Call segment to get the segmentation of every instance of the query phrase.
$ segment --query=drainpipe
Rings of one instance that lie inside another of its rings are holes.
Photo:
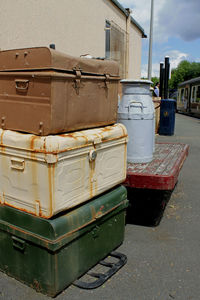
[[[129,72],[129,53],[130,37],[130,31],[131,15],[131,11],[132,13],[131,9],[127,8],[126,9],[127,13],[126,26],[126,56],[125,73],[125,78],[128,78]]]
[[[150,26],[149,43],[149,47],[148,64],[148,79],[151,80],[152,72],[152,51],[153,35],[153,28],[154,12],[154,0],[151,0],[151,9]]]

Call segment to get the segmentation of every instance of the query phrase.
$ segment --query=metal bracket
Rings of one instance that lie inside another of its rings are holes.
[[[93,289],[97,288],[103,284],[112,276],[122,267],[126,264],[127,260],[127,259],[126,255],[114,251],[109,254],[109,256],[119,259],[118,260],[116,263],[110,263],[103,260],[100,261],[99,264],[105,267],[108,267],[109,269],[107,272],[103,273],[95,273],[91,272],[85,273],[88,275],[95,278],[97,279],[92,282],[85,282],[78,279],[72,284],[80,288],[85,289]]]
[[[6,117],[4,115],[1,119],[1,128],[4,129],[5,129],[5,121]]]
[[[43,131],[43,122],[40,122],[39,125],[39,135],[42,135]]]
[[[109,85],[108,87],[110,76],[107,74],[105,74],[105,79],[104,84],[105,82],[105,88],[108,89]]]
[[[79,69],[74,68],[73,70],[75,71],[76,77],[76,78],[74,82],[74,87],[76,91],[77,95],[79,95],[79,91],[82,86],[81,83],[81,71],[80,67]]]

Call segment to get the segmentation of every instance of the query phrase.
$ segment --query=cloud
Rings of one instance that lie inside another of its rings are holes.
[[[150,20],[151,6],[151,1],[149,0],[139,0],[141,1],[135,0],[121,0],[119,1],[124,7],[132,9],[132,16],[144,29],[146,34],[149,35]],[[167,0],[156,0],[155,4],[154,5],[154,30],[156,26],[156,25],[158,22],[159,11],[160,11]]]
[[[159,13],[157,20],[157,24],[156,29],[157,34],[162,40],[163,35],[164,40],[170,36],[178,37],[185,41],[192,41],[196,39],[200,38],[200,29],[199,25],[200,15],[200,0],[183,0],[179,1],[169,0],[164,2],[158,13]],[[157,33],[160,32],[160,34]]]
[[[178,65],[182,60],[185,60],[190,56],[186,53],[184,53],[177,50],[172,50],[168,52],[168,54],[170,58],[170,69],[176,68]]]
[[[170,59],[170,70],[171,70],[177,67],[179,63],[183,60],[187,59],[189,55],[186,53],[181,52],[177,50],[170,50],[172,51],[168,51],[163,57],[163,62],[165,56],[168,55]],[[160,69],[160,63],[153,63],[152,66],[152,77],[159,77]],[[141,77],[145,77],[146,79],[147,75],[148,66],[147,64],[143,64],[142,66],[141,73]]]
[[[160,65],[157,63],[153,63],[152,66],[152,77],[159,77]],[[141,77],[143,78],[147,78],[148,66],[148,64],[143,64],[141,68]]]
[[[154,41],[164,43],[168,40],[169,37],[178,37],[185,41],[192,41],[196,39],[200,38],[200,28],[199,24],[200,16],[200,0],[154,0]],[[135,20],[144,28],[146,34],[149,35],[150,15],[150,8],[151,0],[120,0],[120,2],[124,7],[128,7],[132,9],[132,15]]]
[[[190,42],[200,38],[200,28],[199,24],[200,16],[200,0],[154,0],[154,13],[153,36],[153,52],[152,75],[159,77],[160,61],[163,61],[166,55],[170,57],[171,69],[176,68],[181,61],[186,59],[189,60],[196,61],[200,60],[199,53],[196,55],[197,49],[192,49],[192,46],[189,47],[190,43],[183,43],[186,42]],[[151,0],[119,0],[124,7],[128,7],[132,9],[132,16],[144,29],[148,37],[149,35]],[[143,48],[141,77],[146,77],[147,73],[148,49],[149,39],[143,39],[142,49]],[[191,54],[187,54],[189,50]]]

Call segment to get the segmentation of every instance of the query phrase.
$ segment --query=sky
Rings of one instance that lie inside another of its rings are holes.
[[[154,11],[153,34],[152,66],[152,76],[156,76],[159,77],[160,62],[164,62],[165,55],[170,57],[170,69],[176,68],[181,61],[186,59],[191,62],[200,62],[200,0],[154,0]],[[150,25],[151,0],[117,0],[126,8],[130,8],[132,11],[132,16],[142,27],[148,37],[149,37]],[[147,77],[148,59],[149,38],[142,40],[142,58],[141,77]]]

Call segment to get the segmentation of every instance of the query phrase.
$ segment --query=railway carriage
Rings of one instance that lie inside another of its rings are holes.
[[[182,82],[178,87],[177,106],[177,110],[178,112],[182,112],[187,114],[196,115],[200,116],[200,77],[199,77],[186,81]]]

